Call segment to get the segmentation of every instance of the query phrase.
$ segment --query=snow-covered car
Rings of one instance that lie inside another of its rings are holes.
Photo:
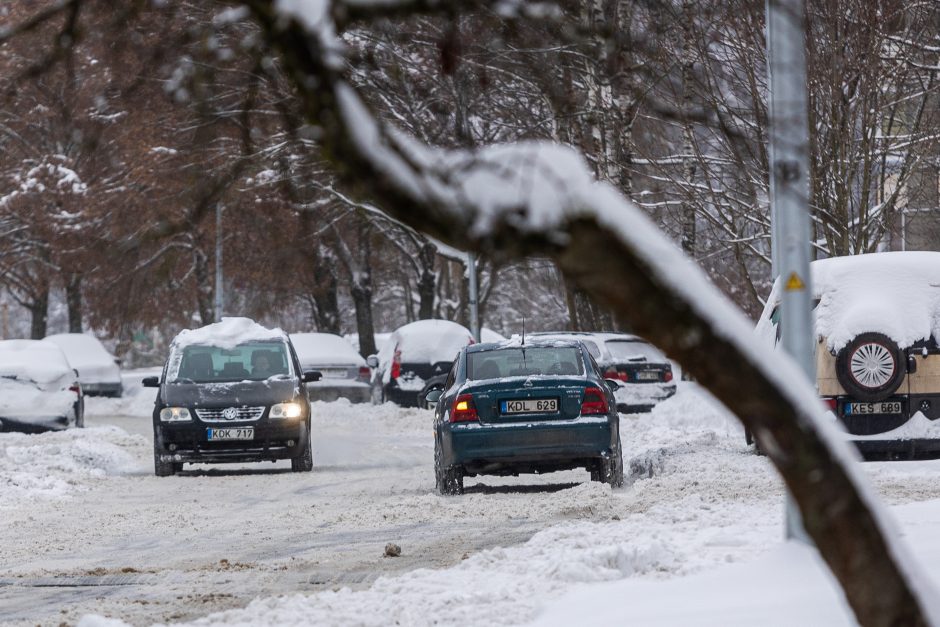
[[[468,329],[454,322],[443,320],[420,320],[405,325],[394,331],[379,353],[369,359],[374,370],[372,379],[374,400],[380,402],[387,400],[406,407],[419,407],[418,395],[428,379],[448,372],[459,350],[465,346],[475,343]]]
[[[819,260],[811,263],[811,281],[814,294],[814,339],[817,388],[820,396],[847,432],[849,438],[865,456],[916,457],[940,457],[940,317],[940,252],[886,252]],[[762,341],[780,346],[780,304],[783,287],[779,279],[774,286],[755,330]]]
[[[77,374],[58,345],[42,340],[0,340],[0,431],[38,432],[84,426],[84,398]]]
[[[98,339],[91,335],[79,333],[65,333],[46,336],[46,340],[54,343],[61,348],[72,367],[77,370],[84,394],[92,396],[97,395],[115,397],[121,397],[123,388],[120,368],[114,356],[108,352]]]
[[[313,465],[310,426],[310,407],[304,383],[319,380],[320,372],[303,370],[287,334],[279,329],[268,329],[246,318],[224,318],[220,322],[197,329],[183,331],[173,340],[161,377],[148,377],[143,380],[144,387],[159,387],[153,415],[155,472],[157,476],[168,476],[180,471],[185,463],[212,463],[290,460],[293,472],[310,471]]]
[[[535,338],[577,340],[583,342],[601,370],[605,379],[615,381],[619,386],[614,393],[620,413],[637,413],[650,411],[654,406],[677,392],[671,363],[661,351],[640,337],[624,333],[558,332],[539,332],[530,335]]]
[[[310,400],[332,401],[341,398],[346,398],[353,402],[367,402],[371,400],[370,370],[365,360],[346,339],[338,335],[326,333],[292,333],[290,337],[303,369],[320,371],[322,377],[320,381],[306,384]]]

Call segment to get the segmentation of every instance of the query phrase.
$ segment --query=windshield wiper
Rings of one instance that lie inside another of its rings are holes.
[[[176,384],[196,384],[196,381],[193,380],[189,378],[182,377],[176,379],[171,383]]]

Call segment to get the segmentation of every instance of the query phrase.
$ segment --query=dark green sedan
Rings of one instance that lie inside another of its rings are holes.
[[[434,425],[436,486],[442,494],[462,494],[464,477],[480,475],[513,475],[583,468],[590,472],[591,479],[618,487],[623,484],[623,466],[619,432],[619,420],[613,395],[586,348],[579,341],[539,340],[523,343],[515,339],[500,343],[470,345],[459,351],[442,390],[429,391],[427,399],[430,404],[436,403]]]

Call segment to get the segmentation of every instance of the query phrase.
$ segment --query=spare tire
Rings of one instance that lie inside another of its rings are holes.
[[[906,373],[902,352],[896,343],[885,335],[880,333],[863,333],[856,337],[838,353],[836,361],[836,374],[839,381],[849,395],[862,401],[873,402],[882,400],[893,394],[898,388]]]

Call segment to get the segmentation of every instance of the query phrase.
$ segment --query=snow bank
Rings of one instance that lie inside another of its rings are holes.
[[[173,341],[173,345],[178,348],[196,344],[210,345],[222,348],[231,349],[245,342],[283,339],[286,334],[279,328],[269,329],[258,324],[249,318],[239,317],[223,317],[221,321],[197,329],[181,331]]]
[[[88,482],[110,475],[123,475],[150,472],[150,467],[141,463],[142,449],[150,447],[143,437],[130,435],[115,427],[97,427],[31,435],[16,433],[0,433],[0,509],[18,507],[29,501],[66,498],[88,489]]]

